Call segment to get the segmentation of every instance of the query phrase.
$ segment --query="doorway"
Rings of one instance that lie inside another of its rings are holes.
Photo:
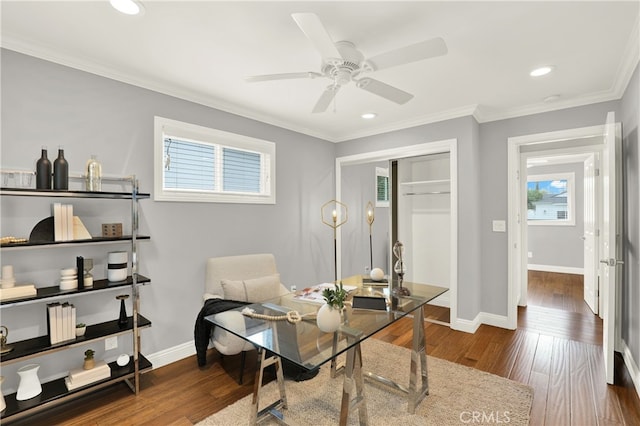
[[[602,154],[600,181],[602,189],[600,201],[596,201],[602,208],[598,226],[601,231],[600,241],[598,245],[599,275],[602,285],[603,351],[608,383],[613,383],[613,358],[615,350],[618,346],[620,329],[615,325],[619,316],[620,306],[616,289],[618,257],[621,246],[619,240],[621,220],[618,206],[620,185],[620,155],[621,127],[619,123],[615,123],[614,113],[608,113],[605,125],[508,138],[508,205],[509,209],[508,242],[510,249],[508,255],[508,274],[509,278],[507,319],[510,328],[516,329],[518,318],[518,305],[527,306],[527,222],[526,218],[527,200],[524,196],[526,181],[526,153],[548,151],[557,153],[564,152],[598,152]]]
[[[449,306],[449,326],[455,329],[459,328],[457,313],[458,238],[457,201],[457,139],[449,139],[420,144],[369,152],[336,158],[336,197],[337,201],[343,201],[343,169],[351,166],[384,161],[388,162],[393,159],[397,160],[436,154],[446,154],[448,158],[448,168],[450,176],[449,190],[450,216],[450,222],[449,235],[450,239],[449,252]],[[345,253],[343,246],[343,237],[344,227],[340,227],[336,236],[337,254],[338,252],[337,265],[338,276],[342,276],[346,270],[342,267],[348,265],[342,257],[350,253]],[[366,245],[369,236],[363,234],[356,240],[360,241],[359,246]],[[392,270],[392,259],[388,258],[387,272]],[[388,242],[388,253],[391,253],[392,237]],[[353,221],[363,221],[365,216],[361,215]],[[391,225],[387,231],[391,235]],[[353,216],[349,213],[350,221]]]

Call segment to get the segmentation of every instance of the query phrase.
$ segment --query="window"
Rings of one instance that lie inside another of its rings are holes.
[[[376,207],[389,207],[389,187],[388,168],[384,168],[376,167]]]
[[[275,204],[275,143],[177,121],[155,117],[155,188],[154,199],[158,201],[188,201]]]
[[[527,195],[528,225],[575,225],[574,208],[574,173],[555,173],[557,174],[535,175],[529,175],[527,179]]]

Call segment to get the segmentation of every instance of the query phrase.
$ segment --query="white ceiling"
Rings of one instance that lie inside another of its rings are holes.
[[[482,122],[620,98],[638,61],[638,1],[566,2],[394,2],[363,1],[347,2],[142,1],[146,13],[135,17],[123,15],[112,9],[107,1],[1,1],[1,46],[11,49],[336,142],[470,114]],[[398,105],[357,88],[353,82],[341,89],[326,113],[311,114],[312,107],[330,81],[323,78],[246,83],[245,77],[252,75],[320,70],[320,56],[290,16],[295,12],[312,12],[318,15],[334,41],[349,40],[367,57],[435,37],[443,37],[449,51],[446,55],[371,73],[371,77],[416,95],[405,105]],[[556,66],[552,74],[534,79],[527,74],[532,68],[548,64]],[[359,115],[369,110],[378,113],[377,119],[365,121]],[[543,102],[550,95],[560,95],[557,101]]]

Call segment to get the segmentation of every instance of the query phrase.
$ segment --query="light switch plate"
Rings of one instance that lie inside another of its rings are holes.
[[[116,349],[118,346],[118,341],[117,336],[113,336],[105,339],[105,351]]]
[[[506,232],[506,221],[502,220],[493,220],[492,224],[493,232]]]

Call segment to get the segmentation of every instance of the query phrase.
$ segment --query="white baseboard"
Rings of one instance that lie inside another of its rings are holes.
[[[145,356],[152,364],[155,369],[172,363],[193,355],[196,353],[195,348],[195,344],[193,340],[190,341],[149,355]]]
[[[584,268],[572,267],[561,266],[549,265],[544,265],[528,264],[527,267],[528,270],[548,272],[561,273],[584,275]]]
[[[639,397],[640,397],[640,370],[636,362],[633,358],[633,356],[629,348],[623,339],[622,344],[623,349],[622,354],[625,364],[628,370],[634,384],[634,386]]]
[[[451,323],[451,328],[456,330],[474,334],[482,323],[483,324],[506,329],[510,329],[507,316],[498,315],[484,312],[480,312],[473,320],[469,320],[458,318]]]

